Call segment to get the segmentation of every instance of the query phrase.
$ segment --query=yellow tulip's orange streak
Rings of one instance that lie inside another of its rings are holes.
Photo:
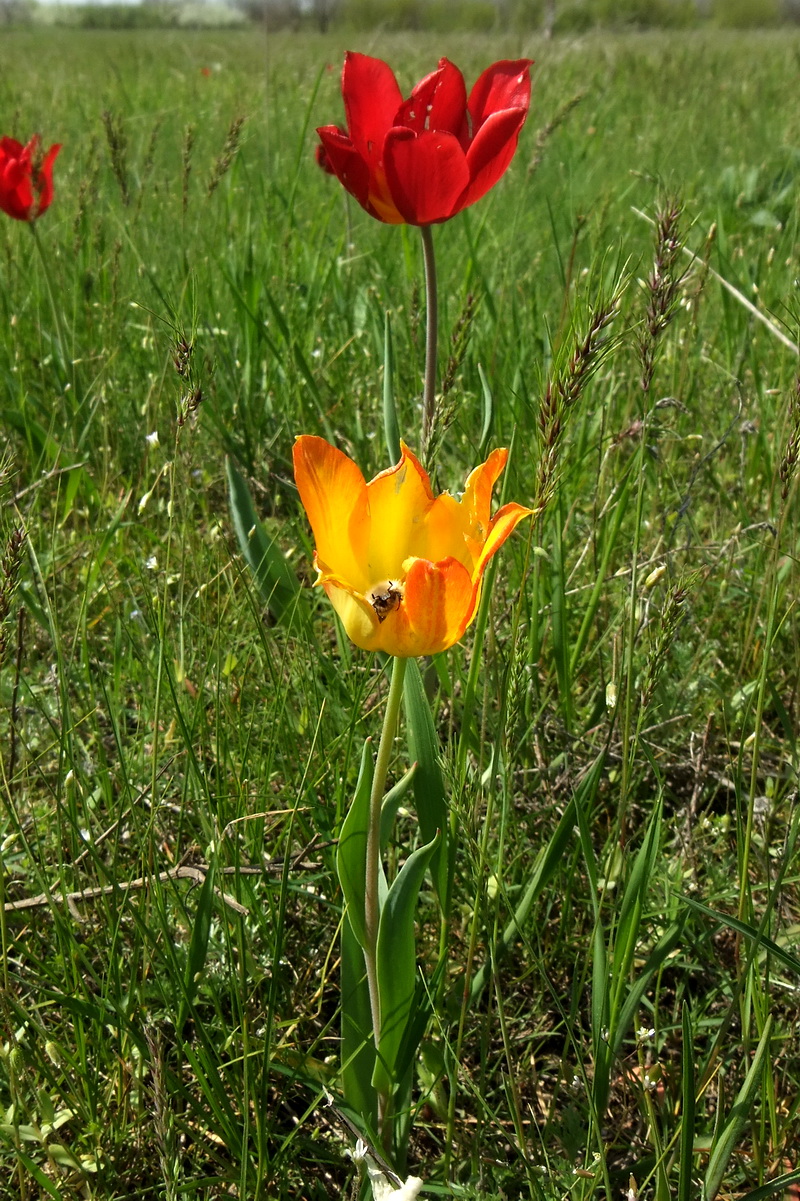
[[[322,438],[302,434],[294,446],[295,479],[315,537],[318,584],[323,586],[353,643],[366,650],[379,650],[400,658],[434,654],[455,645],[474,618],[478,605],[483,575],[488,562],[524,517],[533,511],[517,504],[507,504],[491,517],[491,492],[506,464],[508,452],[499,448],[471,473],[460,501],[446,493],[434,498],[426,471],[404,443],[400,462],[368,483],[354,462]]]

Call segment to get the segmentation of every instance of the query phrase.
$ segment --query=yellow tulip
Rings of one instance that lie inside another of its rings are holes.
[[[404,443],[400,462],[367,483],[358,467],[350,458],[318,436],[301,435],[294,445],[295,480],[315,537],[317,584],[323,586],[354,644],[368,651],[380,650],[401,658],[433,654],[455,645],[476,615],[483,574],[490,559],[530,510],[514,503],[505,505],[491,518],[491,492],[507,461],[508,451],[500,448],[470,474],[460,501],[446,492],[434,498],[426,471]]]

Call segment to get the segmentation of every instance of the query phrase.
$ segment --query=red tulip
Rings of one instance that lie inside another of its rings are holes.
[[[41,216],[51,203],[53,196],[52,170],[54,162],[61,148],[59,144],[51,146],[44,157],[41,156],[39,135],[34,135],[26,146],[7,136],[0,139],[0,209],[14,219],[32,221]]]
[[[497,62],[483,72],[468,97],[460,70],[444,57],[436,70],[422,80],[404,102],[393,72],[384,61],[348,51],[343,68],[342,87],[348,133],[333,125],[317,129],[334,173],[366,211],[383,222],[425,225],[445,221],[481,198],[501,178],[512,158],[530,106],[530,59]]]
[[[315,149],[315,160],[319,167],[326,173],[331,175],[335,174],[334,170],[327,155],[326,149],[323,143],[319,142]]]

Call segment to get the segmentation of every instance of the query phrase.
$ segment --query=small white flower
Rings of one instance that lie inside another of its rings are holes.
[[[157,569],[158,565],[156,555],[151,555],[146,561],[145,566],[147,569],[152,571]]]
[[[370,1180],[372,1187],[373,1201],[414,1201],[419,1196],[423,1183],[421,1178],[409,1176],[401,1186],[396,1188],[381,1170],[371,1167],[368,1159],[367,1164]]]
[[[423,1185],[423,1181],[420,1177],[409,1176],[404,1183],[396,1186],[390,1179],[376,1164],[363,1140],[359,1138],[353,1152],[347,1152],[356,1163],[363,1162],[367,1169],[372,1189],[373,1201],[415,1201],[418,1196]]]
[[[156,430],[146,435],[145,441],[151,448],[157,448],[159,445],[159,438],[158,431]]]

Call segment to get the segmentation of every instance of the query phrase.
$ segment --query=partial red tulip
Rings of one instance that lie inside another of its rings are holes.
[[[383,222],[427,225],[445,221],[477,201],[499,180],[511,162],[530,106],[530,59],[496,62],[482,73],[468,96],[461,71],[444,57],[436,70],[416,85],[408,99],[404,101],[392,69],[382,60],[348,51],[343,68],[342,89],[348,129],[346,133],[333,124],[317,130],[333,172],[367,212]]]
[[[26,146],[7,136],[0,139],[0,210],[16,220],[33,221],[44,213],[53,199],[53,164],[61,148],[59,144],[53,145],[42,157],[39,135],[34,135]]]
[[[315,160],[319,167],[327,174],[334,175],[335,173],[327,154],[324,144],[320,142],[315,149]]]

